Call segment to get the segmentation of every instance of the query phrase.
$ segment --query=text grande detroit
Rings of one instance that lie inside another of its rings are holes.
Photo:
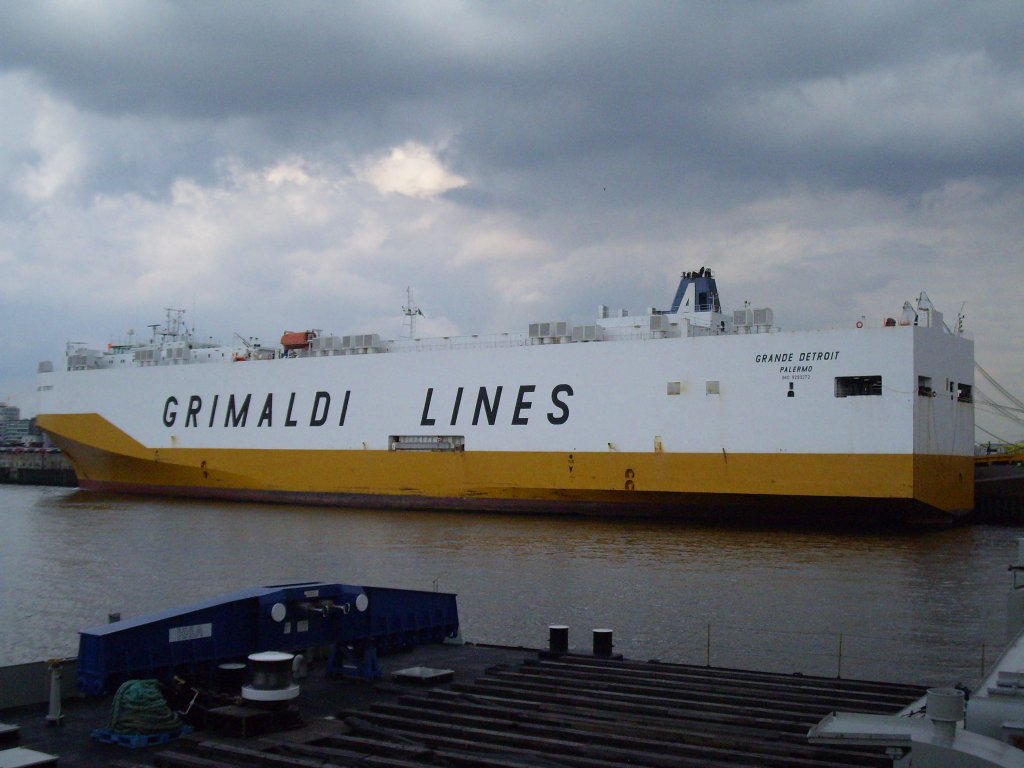
[[[346,390],[333,397],[329,391],[319,390],[311,395],[292,392],[275,398],[275,393],[267,393],[261,402],[250,393],[222,395],[216,394],[207,398],[194,394],[179,399],[173,395],[167,397],[163,406],[162,423],[167,428],[174,428],[181,416],[183,428],[215,427],[244,428],[250,423],[250,414],[259,409],[259,416],[255,423],[256,428],[273,427],[276,423],[285,427],[297,427],[301,421],[311,427],[321,427],[330,424],[344,427],[350,410],[353,390]],[[434,426],[440,419],[453,426],[472,413],[472,425],[495,425],[500,417],[514,426],[529,425],[537,385],[521,385],[517,388],[514,401],[509,397],[502,398],[506,387],[499,385],[492,388],[481,386],[474,393],[471,388],[459,386],[445,395],[429,386],[425,391],[419,426]],[[555,426],[567,423],[570,415],[569,400],[575,392],[570,384],[558,384],[551,389],[547,399],[549,405],[544,414],[547,422]],[[283,412],[283,421],[277,420]]]

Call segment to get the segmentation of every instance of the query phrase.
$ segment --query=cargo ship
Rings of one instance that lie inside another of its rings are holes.
[[[340,336],[315,330],[284,333],[280,346],[264,346],[251,339],[225,345],[199,341],[174,309],[148,340],[96,349],[69,343],[64,366],[38,365],[39,424],[73,464],[81,488],[101,491],[344,506],[664,516],[811,516],[826,522],[957,517],[973,508],[973,344],[958,321],[950,329],[925,294],[878,322],[855,319],[821,330],[781,331],[768,307],[722,311],[716,279],[709,268],[683,272],[670,308],[612,312],[602,305],[593,323],[536,322],[519,333],[417,339],[414,306],[406,307],[410,336],[389,340],[372,333]]]

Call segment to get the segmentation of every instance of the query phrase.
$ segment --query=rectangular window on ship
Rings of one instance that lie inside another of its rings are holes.
[[[390,435],[389,440],[389,450],[394,451],[465,451],[465,438],[461,435]]]
[[[866,376],[835,377],[835,397],[866,396],[882,396],[882,377],[878,375],[868,375]]]

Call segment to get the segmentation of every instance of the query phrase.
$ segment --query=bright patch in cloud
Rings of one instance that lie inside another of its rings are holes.
[[[529,235],[526,231],[509,226],[503,222],[485,222],[486,228],[467,237],[457,253],[450,262],[450,266],[462,267],[475,263],[505,261],[513,262],[550,255],[547,244]]]
[[[29,145],[36,156],[35,162],[25,164],[16,182],[18,190],[32,202],[42,202],[53,198],[67,187],[77,182],[86,167],[85,154],[71,128],[75,123],[75,113],[72,108],[45,98],[31,126]]]
[[[414,142],[408,142],[400,147],[393,148],[388,156],[365,164],[357,169],[357,177],[371,184],[382,194],[395,193],[411,197],[431,198],[450,190],[464,186],[468,183],[466,179],[448,171],[428,147]]]
[[[310,182],[310,177],[302,166],[301,161],[296,160],[292,160],[288,162],[283,162],[267,170],[265,174],[266,180],[273,186],[277,186],[288,183],[300,186],[304,185]]]

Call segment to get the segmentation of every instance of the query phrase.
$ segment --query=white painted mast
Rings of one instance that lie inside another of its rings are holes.
[[[403,308],[403,314],[408,318],[409,334],[410,339],[415,338],[415,325],[417,316],[423,316],[422,312],[415,302],[412,288],[407,286],[407,302]]]

